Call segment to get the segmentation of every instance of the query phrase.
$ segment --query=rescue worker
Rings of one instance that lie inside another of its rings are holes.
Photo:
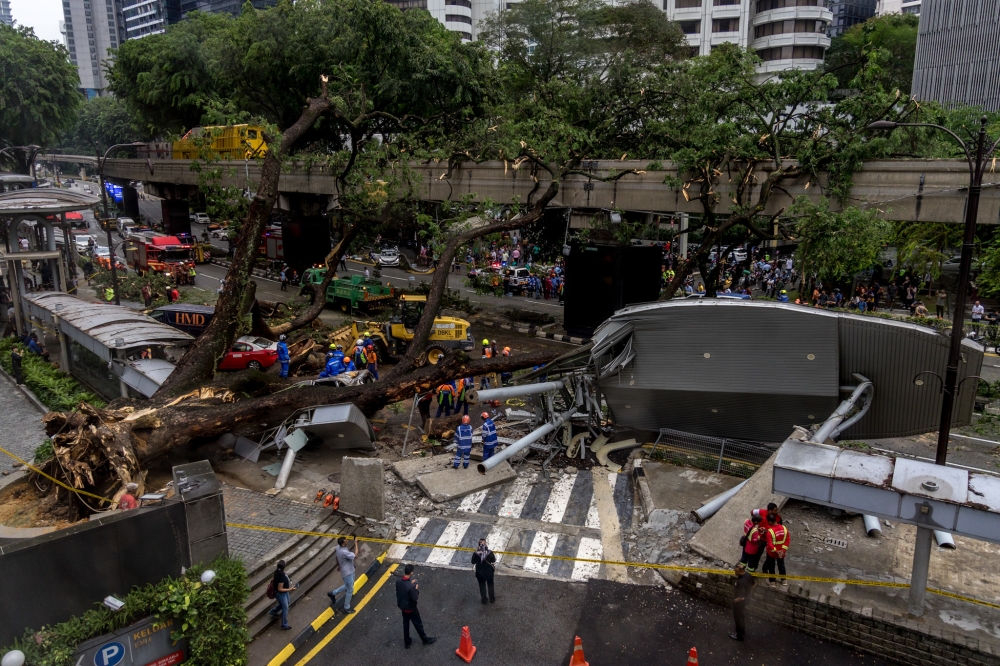
[[[435,418],[440,418],[443,410],[446,417],[451,415],[452,400],[454,396],[454,389],[450,383],[444,383],[438,387],[437,391],[438,395],[438,409]]]
[[[379,379],[377,368],[377,354],[372,343],[372,347],[366,350],[367,364],[367,369],[372,376],[377,380]]]
[[[762,518],[761,524],[760,526],[762,530],[768,529],[771,525],[782,524],[782,520],[778,510],[777,504],[771,502],[764,508],[756,510]]]
[[[455,435],[455,442],[457,446],[455,459],[453,465],[453,469],[458,469],[460,461],[464,468],[468,469],[471,455],[473,431],[470,421],[470,417],[466,415],[462,417],[462,423],[456,428]]]
[[[344,367],[343,358],[339,358],[332,354],[327,355],[327,361],[325,367],[318,377],[321,379],[336,376],[344,372]]]
[[[491,457],[494,453],[498,440],[496,427],[488,412],[484,412],[480,415],[483,420],[482,427],[483,457],[484,461]]]
[[[279,378],[287,378],[289,369],[290,356],[286,340],[286,335],[280,334],[277,346],[278,359],[280,366]]]
[[[743,548],[743,552],[739,563],[745,565],[748,571],[752,573],[756,570],[762,554],[763,546],[763,531],[760,527],[762,520],[762,514],[757,510],[753,510],[751,518],[746,520],[744,526],[744,535],[739,542]]]
[[[360,367],[366,365],[367,361],[363,339],[360,338],[356,340],[354,349],[352,353],[355,366]]]
[[[775,566],[782,577],[786,576],[785,559],[790,542],[790,536],[786,527],[780,523],[769,526],[765,532],[765,561],[762,569],[763,573],[775,574]],[[773,587],[777,585],[775,577],[769,577],[769,584]],[[788,587],[787,579],[782,578],[781,585]]]
[[[189,267],[188,274],[188,284],[195,285],[196,279],[196,270],[193,264]]]
[[[468,395],[474,386],[473,378],[469,377],[460,381],[457,387],[457,396],[455,404],[455,413],[458,414],[460,407],[462,410],[464,415],[468,415]]]
[[[489,346],[489,340],[484,339],[482,343],[482,358],[491,358],[492,354],[492,351]]]
[[[357,369],[351,358],[346,356],[339,357],[342,364],[342,372],[355,372]]]
[[[110,303],[114,298],[114,290],[110,287],[106,287],[104,293],[105,301]]]
[[[789,298],[787,294],[787,290],[782,289],[777,300],[780,302],[789,302]]]

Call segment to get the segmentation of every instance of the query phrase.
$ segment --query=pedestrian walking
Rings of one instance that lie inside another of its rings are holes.
[[[280,291],[287,291],[288,281],[288,277],[286,269],[283,268],[280,273]]]
[[[370,277],[370,272],[368,267],[366,265],[364,272],[365,279],[369,279]]]
[[[486,539],[482,538],[478,540],[477,550],[473,555],[471,561],[475,568],[475,575],[479,585],[482,604],[495,603],[494,584],[494,578],[496,558],[495,554],[488,548]]]
[[[355,578],[355,560],[358,554],[358,539],[354,539],[353,551],[345,547],[346,537],[339,537],[337,541],[338,545],[334,553],[338,563],[343,581],[343,585],[327,593],[331,600],[331,608],[336,603],[336,596],[342,592],[344,593],[344,613],[352,615],[355,611],[351,606],[351,600],[354,592]]]
[[[281,617],[281,630],[290,630],[291,627],[288,622],[289,599],[290,593],[299,586],[293,585],[284,570],[286,564],[284,560],[279,560],[272,581],[274,597],[278,605],[268,613],[273,617]]]
[[[770,525],[765,531],[765,561],[762,569],[763,573],[773,574],[769,579],[769,585],[776,586],[776,580],[773,576],[776,568],[782,577],[781,586],[787,586],[785,558],[790,542],[790,536],[787,528],[780,523]]]
[[[12,373],[14,377],[17,385],[23,385],[22,376],[22,355],[18,347],[12,345],[11,352],[11,357]]]
[[[462,423],[456,428],[454,437],[457,448],[453,466],[454,469],[458,469],[460,462],[463,462],[463,468],[468,468],[471,455],[473,431],[470,422],[470,418],[467,414],[462,417]]]
[[[280,365],[279,378],[288,378],[290,355],[286,339],[286,335],[280,334],[277,346],[278,361]]]
[[[735,632],[729,634],[730,638],[739,641],[745,641],[745,613],[747,604],[750,600],[755,582],[753,577],[746,569],[742,563],[738,563],[734,568],[736,576],[733,610]]]
[[[498,437],[496,427],[488,412],[483,412],[481,415],[483,422],[481,431],[483,444],[483,460],[485,461],[493,455],[498,441]]]
[[[740,564],[744,564],[751,573],[755,571],[759,563],[762,554],[763,546],[763,540],[762,531],[760,525],[763,520],[759,510],[753,510],[751,518],[746,520],[744,526],[744,535],[740,540],[740,544],[743,548]]]
[[[151,289],[149,284],[144,284],[141,289],[141,295],[143,299],[145,308],[151,307],[152,302],[153,298]]]
[[[349,270],[348,269],[346,261],[346,253],[345,253],[340,256],[339,263],[341,269],[345,271]]]
[[[411,623],[424,645],[435,643],[438,638],[426,636],[418,608],[419,586],[413,576],[414,564],[407,564],[404,568],[404,576],[396,582],[397,605],[402,613],[403,624],[404,646],[408,650],[411,646],[412,642],[409,631]]]

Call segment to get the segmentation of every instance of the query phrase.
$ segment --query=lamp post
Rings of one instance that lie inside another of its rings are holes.
[[[1000,143],[1000,138],[986,150],[986,133],[987,115],[981,117],[976,144],[973,150],[955,133],[943,126],[926,123],[898,123],[884,120],[871,123],[866,129],[891,131],[900,126],[929,127],[946,132],[956,140],[965,154],[970,174],[970,180],[955,306],[949,350],[948,362],[942,384],[942,403],[935,463],[939,465],[946,465],[954,404],[958,388],[957,380],[961,353],[967,289],[969,285],[982,180],[986,165]],[[932,523],[927,527],[918,525],[909,595],[909,614],[917,616],[922,616],[933,533]]]
[[[108,148],[99,162],[99,182],[102,194],[103,210],[103,220],[107,236],[112,283],[112,287],[115,305],[120,305],[120,299],[118,287],[116,261],[113,243],[111,233],[111,226],[108,218],[109,214],[108,209],[107,194],[103,171],[109,153],[117,148],[136,147],[146,145],[140,142],[134,142],[126,144],[115,144]]]

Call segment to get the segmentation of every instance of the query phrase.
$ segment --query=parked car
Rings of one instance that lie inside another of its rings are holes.
[[[85,185],[84,184],[83,189],[85,193],[91,194],[94,192],[93,191],[90,185]]]
[[[277,343],[261,337],[251,336],[242,336],[233,344],[232,348],[223,359],[219,366],[219,370],[233,370],[250,369],[259,370],[269,368],[277,362]]]
[[[211,220],[207,213],[199,212],[194,214],[194,219],[193,221],[199,224],[210,224]]]
[[[508,268],[503,270],[503,275],[509,278],[510,291],[513,293],[522,293],[527,287],[530,274],[528,269],[523,267],[517,268]]]
[[[97,242],[94,236],[87,234],[77,234],[72,237],[78,253],[87,253],[89,250],[91,242]]]

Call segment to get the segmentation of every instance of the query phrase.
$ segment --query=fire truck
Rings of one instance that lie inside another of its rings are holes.
[[[194,284],[193,279],[189,277],[189,272],[194,266],[191,244],[182,242],[178,237],[165,235],[153,232],[142,234],[136,234],[129,237],[126,243],[126,262],[140,275],[144,275],[148,272],[160,273],[180,284]]]

